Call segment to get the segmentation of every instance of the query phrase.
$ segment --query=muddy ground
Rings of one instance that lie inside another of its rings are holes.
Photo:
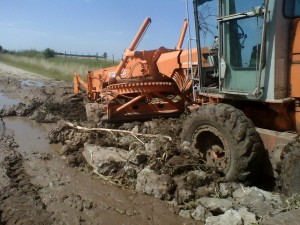
[[[99,125],[86,121],[83,97],[73,96],[72,83],[47,79],[0,63],[0,180],[0,224],[205,224],[247,224],[282,224],[283,221],[296,224],[299,213],[297,209],[300,205],[299,196],[288,198],[278,193],[268,192],[255,187],[249,187],[245,184],[223,182],[222,173],[206,167],[200,163],[198,153],[181,144],[179,138],[182,123],[186,115],[175,118],[121,124],[105,125],[105,127],[144,134],[138,137],[132,135],[102,131],[82,131],[66,125],[65,121],[85,127],[95,127]],[[159,137],[146,137],[146,134],[159,134]],[[171,141],[162,136],[172,137]]]
[[[23,118],[15,122],[14,126],[9,127],[12,122],[7,116],[27,117],[39,123],[50,123],[43,128],[49,132],[55,126],[61,123],[60,118],[71,121],[85,121],[84,110],[80,104],[72,102],[72,84],[69,82],[53,81],[34,74],[10,67],[0,63],[0,90],[2,94],[0,101],[2,105],[7,105],[1,112],[3,117],[0,122],[0,224],[109,224],[202,224],[190,219],[183,218],[177,215],[177,209],[158,199],[132,190],[118,187],[94,174],[81,157],[71,156],[67,158],[59,154],[61,146],[50,147],[44,144],[30,144],[30,142],[37,142],[44,134],[40,127],[37,132],[32,123],[22,127]],[[22,134],[40,132],[30,139],[22,139]],[[18,138],[23,142],[16,144],[15,137],[16,130],[22,130]],[[8,107],[12,103],[16,103],[16,107]]]

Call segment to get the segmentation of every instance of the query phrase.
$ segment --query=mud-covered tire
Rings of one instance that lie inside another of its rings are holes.
[[[181,136],[181,141],[190,143],[190,147],[200,151],[200,157],[210,166],[214,166],[224,173],[225,179],[228,181],[241,181],[254,182],[261,172],[262,162],[264,153],[264,149],[262,141],[251,120],[247,118],[243,112],[227,104],[210,104],[201,106],[199,110],[191,114],[184,124]]]
[[[295,193],[300,193],[300,139],[298,138],[291,142],[286,145],[283,150],[284,155],[282,160],[280,169],[281,169],[280,173],[279,182],[281,187],[282,193],[283,193],[288,196],[292,196]]]

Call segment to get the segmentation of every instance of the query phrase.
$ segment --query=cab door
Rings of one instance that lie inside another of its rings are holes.
[[[220,70],[220,92],[231,94],[241,94],[250,95],[258,92],[257,90],[260,77],[262,60],[260,60],[262,53],[263,28],[265,24],[264,21],[264,0],[253,0],[249,1],[241,0],[222,0],[220,5],[218,22],[219,20],[220,42],[220,54],[221,62],[219,70]]]

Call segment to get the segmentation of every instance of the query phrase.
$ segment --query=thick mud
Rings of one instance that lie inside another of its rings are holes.
[[[110,144],[109,138],[99,139],[92,134],[81,134],[76,136],[76,132],[64,126],[63,120],[79,123],[86,121],[83,102],[73,96],[71,83],[49,80],[36,75],[13,68],[0,63],[0,89],[1,97],[0,118],[0,224],[149,224],[202,224],[202,222],[178,216],[179,207],[143,193],[127,188],[112,183],[109,179],[104,179],[95,174],[85,160],[81,153],[85,142],[94,143]],[[49,132],[53,142],[57,142],[59,144],[49,144],[46,137]],[[69,138],[76,137],[70,143],[65,136],[68,132]]]

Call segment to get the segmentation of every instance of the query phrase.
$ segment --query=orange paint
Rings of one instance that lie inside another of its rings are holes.
[[[300,97],[300,19],[295,19],[292,24],[291,37],[291,45],[290,60],[291,64],[290,73],[290,81],[291,93],[291,97]]]

